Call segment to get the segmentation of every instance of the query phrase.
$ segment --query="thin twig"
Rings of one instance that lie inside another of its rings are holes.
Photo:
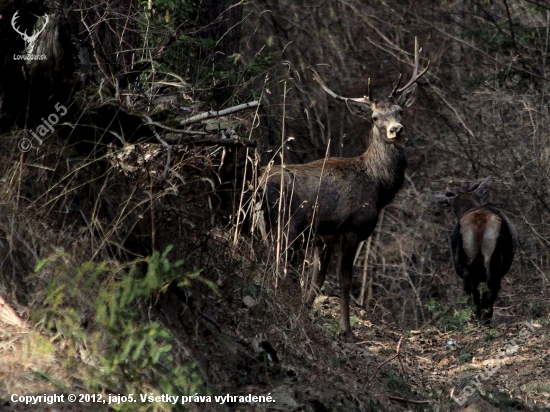
[[[186,136],[164,136],[164,140],[175,142],[182,144],[192,144],[208,146],[214,146],[218,145],[221,146],[244,147],[256,147],[258,143],[254,140],[246,139],[238,139],[220,138],[203,136],[195,138],[190,137]]]
[[[256,100],[251,102],[245,103],[225,109],[218,111],[212,111],[204,112],[183,120],[179,123],[182,125],[187,125],[199,122],[207,119],[219,117],[229,114],[255,107],[259,105],[259,101]]]
[[[392,396],[388,396],[388,399],[394,400],[407,403],[416,404],[431,404],[434,402],[430,400],[422,400],[418,401],[416,400],[406,399],[398,397]]]
[[[398,357],[400,353],[401,345],[403,338],[403,336],[401,336],[396,349],[396,354],[392,357],[381,363],[376,369],[369,380],[368,379],[367,384],[371,382],[374,378],[381,367],[387,363]]]
[[[246,179],[249,160],[249,153],[248,148],[245,155],[245,167],[243,175],[242,184],[239,199],[239,203],[236,215],[235,231],[234,234],[233,244],[237,246],[238,240],[238,236],[240,233],[240,226],[242,225],[241,216],[243,220],[243,222],[246,217],[247,213],[243,208],[244,196],[246,191],[245,186],[247,183],[247,179]],[[260,101],[262,100],[263,94],[266,88],[268,77],[267,75],[264,80],[264,85],[262,88],[260,95]],[[258,169],[253,161],[251,165],[253,175]],[[249,138],[251,137],[254,128],[253,125],[250,128]],[[257,185],[254,185],[256,188],[253,195],[254,199],[256,197]],[[257,106],[255,112],[256,117],[258,113],[259,106]],[[250,204],[253,205],[254,201]],[[249,211],[251,210],[249,205]],[[254,212],[252,209],[252,215]],[[254,178],[251,179],[254,181]]]

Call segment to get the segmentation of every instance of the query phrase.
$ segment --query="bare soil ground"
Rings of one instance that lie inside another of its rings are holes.
[[[388,410],[490,411],[523,410],[550,410],[550,379],[548,341],[548,327],[529,320],[512,324],[499,324],[497,315],[493,327],[481,327],[475,321],[465,326],[463,330],[444,332],[434,328],[401,332],[379,325],[375,326],[364,318],[364,311],[357,311],[355,330],[358,340],[354,348],[357,352],[370,353],[378,364],[368,368],[369,378],[378,382],[386,397],[384,405]],[[318,322],[330,321],[330,316],[337,317],[336,298],[325,299],[326,313]]]
[[[226,321],[219,331],[215,327],[197,345],[208,344],[210,350],[201,352],[210,373],[233,378],[232,381],[220,382],[212,386],[213,394],[271,394],[276,402],[270,404],[248,403],[188,405],[189,410],[277,411],[517,411],[550,411],[550,376],[547,326],[531,320],[507,325],[499,324],[497,316],[494,328],[480,327],[473,323],[466,325],[462,331],[443,332],[434,328],[404,332],[370,322],[363,310],[353,308],[354,328],[358,342],[351,344],[340,341],[335,335],[339,308],[337,298],[322,296],[317,299],[313,310],[292,311],[293,302],[286,308],[277,308],[281,319],[266,329],[264,334],[247,332],[261,316],[257,307],[237,303],[235,312],[225,311]],[[10,401],[13,394],[84,393],[78,385],[78,370],[66,369],[64,362],[67,355],[62,348],[51,343],[51,338],[37,332],[28,324],[17,326],[2,321],[0,331],[0,411],[55,411],[114,410],[104,406],[63,403],[54,405],[41,404],[28,406]],[[155,410],[172,410],[166,405],[161,405]]]

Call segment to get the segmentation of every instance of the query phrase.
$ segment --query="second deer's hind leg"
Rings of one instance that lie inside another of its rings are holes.
[[[484,324],[490,324],[491,320],[493,316],[493,307],[498,295],[501,285],[501,279],[498,273],[495,275],[492,271],[488,271],[487,276],[487,286],[488,290],[483,293],[481,305],[482,309],[482,315],[481,319]]]
[[[485,270],[487,277],[487,286],[488,290],[483,292],[481,299],[481,319],[484,324],[489,324],[493,315],[493,306],[498,294],[500,287],[500,279],[498,275],[494,277],[491,263],[494,255],[499,237],[501,226],[501,220],[498,216],[493,215],[486,225],[482,244],[481,251],[483,258]]]
[[[464,290],[467,295],[472,295],[473,299],[476,310],[475,314],[477,319],[480,320],[481,318],[481,303],[479,287],[479,282],[474,281],[470,272],[467,268],[463,273],[463,280]]]

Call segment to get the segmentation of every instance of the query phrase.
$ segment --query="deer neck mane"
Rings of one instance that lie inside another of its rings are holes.
[[[360,156],[367,178],[377,187],[379,195],[379,200],[383,203],[382,206],[392,200],[395,194],[401,187],[403,183],[405,170],[407,166],[406,154],[404,144],[399,144],[387,143],[380,133],[378,127],[373,127],[370,137],[370,144],[366,152]]]

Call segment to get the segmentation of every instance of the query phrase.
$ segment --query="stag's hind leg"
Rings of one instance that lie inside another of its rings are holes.
[[[325,280],[326,275],[330,261],[333,251],[333,247],[324,246],[320,246],[316,248],[315,258],[319,259],[318,269],[315,269],[313,273],[312,278],[311,284],[306,302],[308,305],[312,305],[316,297],[320,292]]]
[[[340,334],[343,339],[349,341],[354,341],[355,337],[351,329],[350,316],[350,298],[353,270],[353,264],[358,245],[357,237],[354,235],[346,236],[342,244],[342,258],[339,283],[340,283],[340,304],[341,308],[340,327]]]

